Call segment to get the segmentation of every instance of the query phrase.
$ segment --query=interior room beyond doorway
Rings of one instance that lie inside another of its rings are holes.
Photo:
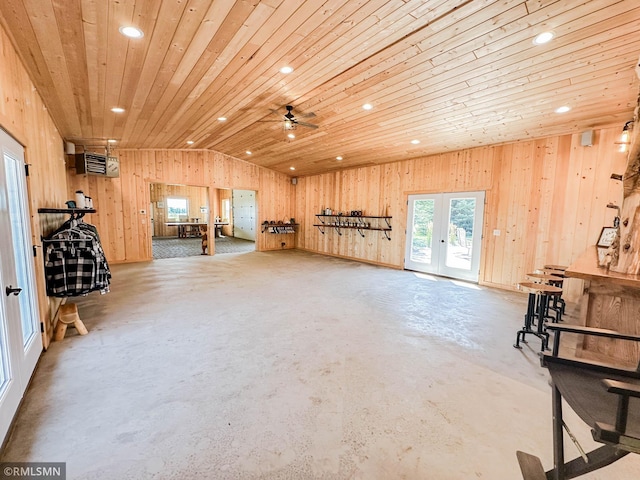
[[[151,183],[150,188],[150,201],[152,252],[154,259],[194,256],[202,254],[202,235],[206,231],[209,220],[209,191],[207,187],[157,183]]]
[[[255,250],[255,192],[251,191],[224,189],[212,189],[211,196],[208,187],[172,184],[152,183],[150,187],[150,201],[152,253],[154,259],[196,256],[206,254],[244,253]],[[202,241],[206,234],[206,242]]]

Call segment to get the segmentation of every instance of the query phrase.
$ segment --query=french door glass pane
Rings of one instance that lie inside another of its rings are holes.
[[[472,249],[472,240],[473,236],[476,202],[475,198],[459,198],[450,200],[449,205],[448,226],[449,224],[447,247],[446,262],[446,266],[467,271],[471,269]]]
[[[21,199],[26,198],[26,194],[23,190],[22,166],[20,161],[5,155],[5,165],[12,239],[15,256],[17,286],[24,289],[28,288],[31,284],[27,262],[30,258],[28,251],[29,240],[25,237],[29,229],[28,225],[23,224],[23,219],[29,218]],[[34,322],[35,314],[30,295],[26,293],[18,295],[23,341],[23,346],[26,347],[36,333],[36,322]]]
[[[0,398],[2,398],[8,386],[10,378],[9,362],[8,353],[6,332],[5,328],[7,320],[6,320],[3,306],[0,302]]]
[[[415,200],[413,214],[413,231],[411,249],[411,260],[420,263],[431,264],[432,258],[433,227],[434,213],[434,200],[431,199],[427,200]]]

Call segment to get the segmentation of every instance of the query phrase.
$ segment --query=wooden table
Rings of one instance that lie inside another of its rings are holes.
[[[165,224],[167,226],[177,226],[177,232],[179,238],[193,237],[200,237],[200,227],[204,225],[204,226],[208,225],[206,223],[184,222],[170,222]]]
[[[565,276],[584,280],[584,286],[580,309],[581,325],[612,330],[625,334],[640,335],[640,275],[632,275],[610,271],[606,268],[598,266],[598,257],[595,245],[582,255],[565,271]],[[587,336],[577,347],[576,355],[594,360],[605,361],[614,361],[622,366],[636,368],[640,360],[640,348],[638,343]]]
[[[214,225],[214,236],[219,238],[222,237],[222,227],[226,225],[229,225],[229,222],[215,222]]]
[[[197,237],[201,237],[200,227],[204,226],[206,232],[207,223],[187,222],[170,222],[165,224],[168,226],[177,226],[178,230],[178,238]],[[216,222],[213,224],[215,232],[215,237],[222,237],[221,232],[222,226],[229,225],[229,222]]]

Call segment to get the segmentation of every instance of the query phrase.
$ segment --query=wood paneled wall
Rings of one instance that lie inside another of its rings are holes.
[[[228,221],[230,225],[226,225],[221,228],[222,234],[226,236],[233,236],[233,218],[231,205],[232,205],[232,189],[217,189],[217,200],[218,202],[215,208],[215,212],[211,218],[218,216],[224,221]],[[229,218],[223,218],[222,206],[223,200],[229,200],[230,205]]]
[[[93,199],[97,213],[86,218],[98,228],[108,261],[116,263],[152,260],[150,223],[148,214],[151,183],[165,183],[209,187],[209,205],[214,205],[214,196],[218,188],[244,189],[257,191],[258,218],[290,218],[294,209],[294,191],[288,176],[216,152],[189,150],[117,150],[113,153],[120,158],[120,178],[110,178],[87,175],[76,175],[73,167],[68,170],[69,194],[77,189],[81,189]],[[257,236],[256,250],[280,249],[280,245],[275,236],[261,234]]]
[[[44,104],[29,77],[3,28],[0,27],[0,89],[2,96],[0,103],[0,126],[22,144],[25,148],[25,162],[30,165],[30,175],[27,179],[31,217],[32,241],[34,245],[41,245],[40,237],[60,225],[67,217],[60,215],[42,215],[37,213],[37,209],[42,207],[63,208],[67,199],[67,185],[63,147],[63,141]],[[46,296],[42,250],[39,247],[36,251],[35,266],[40,318],[46,328],[43,337],[46,348],[51,337],[52,319],[61,301]]]
[[[408,194],[484,190],[486,194],[479,283],[512,289],[530,272],[546,263],[570,265],[584,250],[594,245],[603,226],[612,224],[615,211],[605,207],[610,202],[620,205],[622,197],[622,183],[609,178],[612,173],[622,173],[626,164],[626,155],[617,152],[614,144],[623,126],[596,129],[593,147],[580,146],[581,133],[570,135],[452,152],[415,160],[361,168],[300,178],[296,187],[296,217],[302,224],[297,246],[302,249],[400,268],[404,266]],[[381,233],[369,232],[363,238],[353,231],[345,231],[341,237],[330,231],[323,235],[312,225],[316,222],[314,216],[324,206],[340,211],[362,210],[369,215],[393,215],[391,241],[386,240]],[[581,280],[568,280],[567,297],[575,301],[582,289]],[[494,236],[494,230],[500,230],[500,236]]]
[[[188,202],[189,213],[186,222],[196,218],[199,223],[208,223],[209,215],[209,193],[207,187],[199,187],[159,183],[152,183],[150,186],[150,212],[153,208],[154,232],[155,236],[161,237],[172,236],[177,236],[177,226],[167,226],[166,223],[175,222],[175,220],[169,220],[167,216],[168,212],[166,202],[167,197],[179,197],[186,198]],[[201,207],[207,207],[207,213],[201,213]],[[158,202],[163,202],[164,206],[162,208],[158,207]]]

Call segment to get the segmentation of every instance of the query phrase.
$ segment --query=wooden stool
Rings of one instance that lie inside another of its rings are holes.
[[[557,295],[562,293],[562,289],[557,287],[530,282],[523,282],[518,284],[519,289],[529,292],[527,311],[523,328],[517,332],[516,342],[514,348],[521,348],[520,341],[526,343],[525,338],[526,334],[533,334],[542,340],[541,351],[547,349],[549,339],[549,335],[544,328],[545,316],[548,309],[549,297],[552,295]],[[537,318],[537,323],[535,331],[533,328]]]
[[[560,277],[565,278],[565,272],[564,270],[560,270],[548,268],[544,268],[542,269],[537,269],[539,272],[551,275],[559,276]]]
[[[550,269],[559,270],[564,272],[565,271],[569,268],[568,266],[558,265],[544,265],[545,270],[546,269]]]
[[[58,321],[55,328],[54,337],[55,341],[60,341],[64,339],[68,326],[72,323],[79,335],[86,335],[88,331],[78,314],[77,305],[72,303],[73,304],[64,304],[60,306]]]
[[[564,276],[554,275],[556,274],[540,273],[530,273],[526,275],[537,283],[542,283],[557,287],[562,288],[563,284]],[[547,310],[551,310],[555,312],[555,316],[554,323],[561,322],[565,309],[565,301],[561,298],[561,294],[552,295],[553,302],[547,306]],[[545,312],[545,316],[549,312]],[[558,270],[551,270],[554,271]]]

